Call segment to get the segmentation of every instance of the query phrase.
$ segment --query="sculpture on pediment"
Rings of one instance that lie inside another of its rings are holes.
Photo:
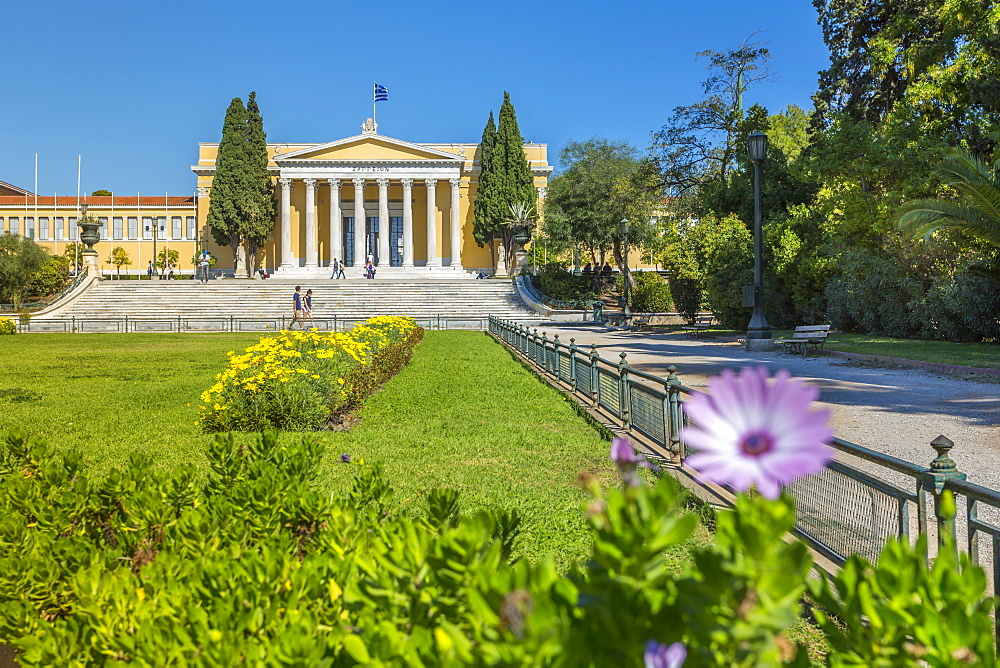
[[[361,126],[362,130],[362,134],[377,134],[377,124],[372,117],[368,117]]]

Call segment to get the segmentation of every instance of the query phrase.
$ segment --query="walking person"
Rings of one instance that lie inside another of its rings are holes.
[[[152,279],[154,272],[153,262],[149,260],[147,271],[147,276],[149,280],[153,280]]]
[[[338,259],[339,274],[336,278],[342,279],[346,279],[345,268],[344,263]]]
[[[296,286],[293,296],[293,320],[289,327],[290,331],[295,324],[298,323],[301,329],[305,329],[302,321],[303,315],[303,297],[300,292],[301,288],[300,286]]]
[[[310,327],[314,327],[315,325],[313,317],[312,302],[312,295],[313,291],[311,289],[307,289],[303,302],[303,311],[304,319],[308,319],[310,322]]]
[[[337,258],[333,258],[331,265],[332,272],[330,278],[335,279],[339,278],[339,275],[341,271],[339,260]]]

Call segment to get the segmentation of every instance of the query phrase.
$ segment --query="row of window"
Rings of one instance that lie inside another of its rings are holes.
[[[34,217],[23,217],[23,233],[21,217],[0,217],[0,233],[15,234],[46,241],[74,240],[78,239],[79,230],[76,217],[56,217],[50,221],[50,217],[38,217],[37,225]],[[170,217],[169,227],[167,217],[141,217],[141,239],[152,240],[155,227],[158,240],[196,240],[196,217]],[[110,238],[114,240],[139,240],[139,217],[111,217]],[[109,219],[105,217],[98,217],[103,224],[100,230],[100,239],[105,240],[109,239]]]

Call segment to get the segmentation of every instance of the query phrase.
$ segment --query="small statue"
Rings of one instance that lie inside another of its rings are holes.
[[[506,257],[506,249],[503,243],[500,242],[497,249],[497,264],[495,274],[498,277],[503,277],[507,276]]]
[[[246,253],[243,246],[238,246],[236,254],[236,263],[234,269],[234,276],[238,277],[247,275],[246,268]]]
[[[377,134],[377,124],[372,117],[368,117],[361,126],[362,130],[362,134]]]

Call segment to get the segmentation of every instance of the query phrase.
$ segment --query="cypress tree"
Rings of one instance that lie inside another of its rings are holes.
[[[240,97],[232,99],[226,113],[216,163],[216,171],[212,183],[207,221],[214,239],[219,246],[231,246],[235,266],[237,250],[242,241],[242,218],[245,207],[246,186],[247,144],[246,138],[247,112]]]
[[[508,266],[512,266],[514,253],[513,230],[503,223],[512,217],[511,206],[519,204],[534,211],[537,198],[533,177],[523,147],[524,142],[519,129],[514,108],[510,100],[509,93],[505,91],[503,103],[500,110],[498,129],[491,157],[495,179],[491,187],[494,193],[493,198],[497,220],[497,229],[505,247]]]
[[[523,147],[524,141],[520,132],[514,108],[510,100],[509,93],[505,91],[503,103],[500,110],[496,144],[493,154],[495,161],[501,162],[498,171],[502,172],[497,198],[502,204],[502,216],[506,217],[512,204],[521,203],[532,208],[536,202],[536,194],[533,178]]]
[[[266,135],[255,92],[250,92],[247,104],[246,147],[247,206],[241,232],[247,246],[248,271],[255,269],[257,252],[262,245],[267,242],[273,229],[276,212],[276,204],[273,194],[273,183],[267,169],[268,161]]]
[[[496,180],[493,156],[497,133],[492,110],[481,138],[479,157],[480,169],[474,205],[474,215],[473,232],[475,240],[480,247],[489,242],[492,258],[494,251],[494,241],[498,228],[495,199],[496,194],[494,185]]]

